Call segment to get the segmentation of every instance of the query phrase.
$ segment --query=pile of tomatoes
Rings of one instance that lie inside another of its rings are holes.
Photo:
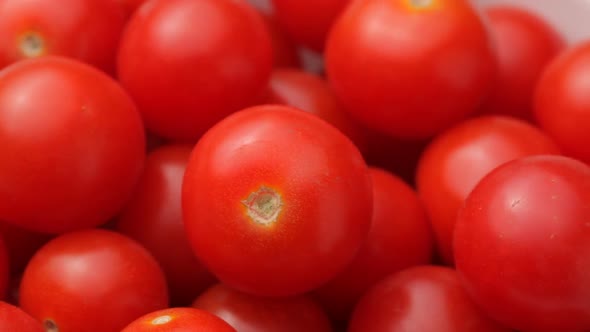
[[[227,332],[459,332],[510,331],[533,332],[589,332],[590,323],[590,42],[567,42],[559,29],[530,10],[508,6],[477,7],[468,0],[271,0],[271,10],[243,0],[0,0],[0,300],[0,331],[44,332]]]

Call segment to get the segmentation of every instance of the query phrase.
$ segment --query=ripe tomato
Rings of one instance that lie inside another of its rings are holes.
[[[352,2],[334,25],[328,38],[325,56],[327,74],[336,94],[348,111],[366,126],[393,137],[417,139],[430,137],[473,113],[487,94],[495,71],[495,64],[487,32],[480,18],[468,0],[368,0]]]
[[[264,19],[266,26],[271,37],[273,53],[273,63],[275,68],[298,68],[302,65],[297,46],[281,27],[274,14],[266,13],[261,11],[261,14]]]
[[[274,11],[280,23],[296,42],[313,50],[319,52],[323,51],[328,33],[334,22],[350,2],[350,0],[323,0],[319,1],[311,0],[271,0]]]
[[[185,226],[195,254],[222,282],[243,292],[266,296],[287,296],[310,291],[333,277],[350,263],[367,236],[372,214],[372,191],[368,169],[360,153],[351,141],[334,127],[314,115],[285,106],[269,105],[249,108],[226,118],[216,125],[197,143],[186,170],[183,186],[182,206]]]
[[[367,143],[365,130],[358,125],[345,111],[341,106],[326,81],[319,76],[302,70],[292,69],[276,69],[271,76],[270,87],[274,94],[287,105],[303,110],[316,115],[333,125],[349,137],[357,146],[361,151],[365,151]]]
[[[522,331],[548,332],[561,331],[589,331],[590,325],[590,244],[590,167],[576,160],[561,156],[530,156],[509,162],[491,172],[472,191],[458,217],[455,234],[455,255],[456,265],[466,288],[476,302],[492,317],[512,328]]]
[[[370,231],[365,243],[351,264],[335,278],[323,286],[316,292],[316,296],[337,321],[346,321],[360,297],[374,284],[392,273],[412,266],[430,263],[432,256],[433,241],[429,223],[426,217],[426,212],[415,191],[400,179],[385,171],[375,168],[370,168],[373,187],[373,217]]]
[[[88,331],[119,332],[122,328],[141,315],[167,307],[168,299],[165,277],[157,262],[141,245],[125,236],[111,231],[95,229],[72,232],[57,237],[49,242],[37,252],[25,270],[20,289],[20,304],[24,310],[43,323],[47,331]]]
[[[590,86],[587,79],[590,74],[590,41],[578,44],[565,51],[551,62],[538,83],[535,95],[534,108],[534,114],[541,128],[555,139],[566,155],[590,163],[590,150],[587,144],[590,139]]]
[[[122,39],[118,57],[118,73],[120,80],[136,101],[144,117],[147,128],[155,134],[164,138],[194,142],[211,126],[229,114],[251,104],[267,85],[273,65],[271,39],[261,16],[252,6],[243,0],[154,0],[141,8],[130,20]]]
[[[24,60],[14,64],[0,72],[0,154],[5,157],[0,165],[0,220],[35,231],[57,233],[96,226],[106,222],[120,210],[129,198],[141,173],[145,157],[145,135],[140,116],[133,102],[121,87],[112,79],[96,69],[77,61],[60,57],[49,56],[40,58]]]
[[[187,238],[182,219],[181,198],[181,190],[184,173],[191,151],[191,146],[177,145],[164,145],[152,151],[148,156],[144,170],[135,194],[118,219],[115,229],[136,240],[151,252],[158,261],[166,275],[173,304],[180,306],[189,305],[197,295],[215,282],[214,278],[197,260],[192,251]]]
[[[120,332],[190,332],[194,331],[203,332],[235,332],[237,331],[220,318],[204,311],[192,308],[171,308],[159,310],[145,315],[137,319],[127,326]]]
[[[21,309],[15,306],[5,302],[0,301],[0,331],[37,332],[47,332],[43,328],[40,322],[36,320]]]
[[[114,73],[116,49],[125,23],[125,15],[121,8],[112,1],[98,0],[59,0],[59,5],[53,0],[2,0],[0,4],[0,69],[21,59],[32,58],[47,55],[58,55],[70,57],[90,64],[110,73]]]
[[[425,205],[436,236],[438,251],[444,263],[453,264],[452,240],[457,214],[469,193],[482,178],[495,168],[506,162],[524,156],[540,154],[558,154],[559,150],[554,141],[536,127],[521,120],[503,116],[493,116],[489,115],[468,120],[450,129],[433,140],[426,149],[421,158],[417,170],[417,185],[418,191]]]
[[[498,74],[491,94],[484,105],[484,112],[488,113],[509,115],[532,121],[532,104],[534,88],[542,72],[548,64],[564,47],[564,41],[554,28],[548,23],[528,10],[515,7],[498,5],[487,8],[485,12],[493,41],[495,42],[495,54],[498,65]]]
[[[456,272],[449,268],[437,266],[421,266],[407,269],[387,277],[376,285],[365,294],[355,309],[347,332],[396,332],[419,331],[455,332],[508,332],[512,330],[500,326],[482,313],[469,298],[461,285]]]
[[[309,297],[303,295],[283,298],[271,298],[259,297],[242,293],[222,284],[217,284],[200,295],[193,303],[193,307],[212,313],[226,321],[238,331],[243,332],[299,332],[303,331],[310,332],[332,332],[330,321],[321,307]]]
[[[147,0],[113,0],[116,2],[122,7],[128,17],[132,15],[144,2],[147,2]]]
[[[0,235],[4,240],[8,252],[10,268],[9,268],[11,275],[15,276],[21,273],[28,263],[30,259],[39,248],[51,239],[52,236],[45,234],[31,231],[0,221]]]

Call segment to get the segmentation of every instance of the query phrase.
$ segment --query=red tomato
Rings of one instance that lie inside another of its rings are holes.
[[[482,178],[495,168],[508,161],[525,156],[540,154],[558,154],[559,150],[554,141],[537,128],[523,121],[503,116],[486,116],[466,121],[450,129],[433,140],[426,149],[419,162],[416,179],[418,191],[425,205],[436,236],[438,251],[445,263],[453,264],[452,240],[457,214],[469,193]]]
[[[390,274],[411,266],[431,263],[433,243],[430,227],[424,208],[420,201],[416,192],[400,179],[385,171],[375,168],[370,169],[373,186],[373,217],[370,232],[363,246],[347,269],[318,290],[316,296],[337,321],[346,321],[360,297],[374,284]]]
[[[59,236],[49,242],[37,252],[25,270],[20,289],[20,304],[24,310],[43,323],[47,331],[86,331],[119,332],[122,328],[141,315],[164,308],[168,305],[166,281],[162,271],[153,257],[138,243],[125,236],[111,231],[95,229],[73,232]]]
[[[124,328],[121,332],[212,332],[236,332],[235,329],[218,317],[201,310],[190,308],[181,308],[179,307],[160,310],[147,314],[139,318]]]
[[[196,259],[192,251],[187,238],[182,219],[181,198],[182,181],[192,148],[188,146],[178,145],[165,145],[152,151],[148,156],[142,177],[137,188],[134,196],[122,213],[116,225],[116,230],[136,240],[151,252],[158,261],[166,274],[172,301],[176,305],[180,306],[189,305],[197,295],[213,284],[215,280],[211,275]]]
[[[486,29],[477,13],[468,0],[368,0],[353,2],[334,25],[328,38],[325,56],[327,74],[336,94],[350,113],[362,123],[368,127],[394,137],[416,139],[427,138],[456,123],[475,111],[487,94],[494,74],[495,64]]]
[[[8,298],[8,294],[10,278],[10,259],[5,240],[3,234],[0,238],[0,300],[6,299]],[[0,331],[4,331],[1,328]]]
[[[277,69],[272,74],[270,83],[271,89],[278,98],[288,105],[308,112],[316,115],[335,126],[350,138],[357,146],[362,151],[366,150],[366,133],[344,110],[339,103],[326,81],[320,76],[302,70],[292,69]]]
[[[144,2],[147,2],[147,0],[115,0],[123,9],[125,12],[127,16],[131,16]]]
[[[508,332],[512,330],[500,326],[491,320],[480,311],[469,298],[461,285],[456,272],[449,268],[437,266],[421,266],[404,270],[396,274],[391,275],[380,282],[367,292],[363,297],[355,310],[347,332],[396,332],[419,331],[455,332]]]
[[[550,332],[581,332],[590,330],[590,221],[590,167],[576,160],[561,156],[533,156],[519,159],[505,164],[487,175],[470,194],[457,220],[454,243],[456,266],[466,288],[473,298],[490,316],[519,331]]]
[[[4,222],[0,222],[0,233],[5,243],[9,258],[10,270],[11,275],[15,276],[23,272],[24,269],[35,252],[43,245],[51,239],[50,235],[30,231]]]
[[[226,321],[238,331],[245,332],[332,332],[331,324],[326,314],[320,306],[307,296],[299,296],[283,298],[270,298],[258,297],[239,292],[222,284],[217,284],[199,296],[193,303],[193,307],[212,313]]]
[[[0,331],[29,332],[46,332],[46,330],[42,327],[41,323],[36,320],[21,309],[15,306],[5,302],[0,301]]]
[[[96,226],[106,222],[120,210],[129,198],[141,173],[145,157],[145,135],[140,116],[133,102],[121,87],[112,79],[96,69],[74,60],[54,56],[20,61],[0,72],[0,155],[7,156],[0,164],[0,219],[18,226],[35,231],[56,233]]]
[[[275,14],[280,23],[293,39],[302,45],[317,51],[323,51],[328,33],[334,22],[350,2],[350,0],[323,0],[319,1],[311,0],[271,0]]]
[[[498,65],[498,74],[490,96],[484,105],[484,112],[489,113],[510,115],[532,121],[532,103],[534,88],[542,72],[548,64],[561,50],[564,46],[564,41],[549,23],[527,10],[509,6],[494,6],[486,9],[487,21],[491,30],[491,35],[495,43],[495,54]]]
[[[59,0],[59,4],[52,0],[2,0],[0,4],[0,68],[22,59],[49,55],[58,55],[70,57],[93,65],[110,73],[114,73],[116,49],[125,23],[124,11],[112,1],[98,0]]]
[[[587,81],[590,74],[590,41],[575,45],[561,54],[551,62],[538,83],[535,94],[534,111],[535,117],[542,129],[555,139],[566,155],[590,163],[590,150],[587,143],[590,139],[590,86]]]
[[[267,85],[273,65],[271,40],[261,15],[244,0],[155,0],[144,6],[131,18],[122,39],[118,57],[118,74],[121,81],[136,101],[144,117],[147,128],[155,134],[164,138],[194,142],[210,127],[229,114],[251,104]]]
[[[360,153],[351,141],[334,127],[315,116],[286,106],[269,105],[247,109],[226,118],[211,129],[197,144],[193,152],[185,174],[182,199],[184,221],[193,250],[203,263],[224,283],[243,292],[266,296],[287,296],[310,291],[331,279],[351,262],[367,235],[372,215],[372,192],[368,169]]]
[[[274,62],[274,68],[280,68],[289,67],[298,68],[302,65],[297,46],[286,33],[277,21],[275,16],[273,14],[261,12],[261,14],[265,22],[269,33],[271,37]]]

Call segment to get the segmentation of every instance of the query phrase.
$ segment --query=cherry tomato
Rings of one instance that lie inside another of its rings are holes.
[[[47,332],[43,328],[40,322],[39,322],[18,307],[2,301],[0,301],[0,331],[37,332]]]
[[[372,286],[383,278],[393,273],[412,266],[430,263],[432,256],[433,241],[429,223],[426,217],[426,212],[415,191],[400,179],[383,170],[375,168],[370,168],[373,187],[373,217],[370,231],[365,243],[351,264],[335,278],[323,286],[316,292],[316,296],[337,321],[346,321],[360,297]]]
[[[235,332],[237,331],[220,318],[205,311],[192,308],[185,308],[179,307],[159,310],[145,315],[134,321],[120,332],[192,332],[196,331],[201,332]]]
[[[98,0],[59,0],[59,5],[53,0],[1,0],[0,5],[0,69],[21,59],[32,58],[47,55],[57,55],[69,57],[85,62],[104,70],[110,74],[114,74],[116,49],[125,23],[125,15],[121,8],[112,1]]]
[[[24,60],[14,64],[0,72],[0,154],[5,157],[0,165],[0,219],[23,228],[40,232],[57,233],[96,226],[105,223],[119,211],[130,197],[140,175],[145,157],[145,135],[140,116],[132,100],[114,80],[98,70],[80,62],[62,57],[48,56],[40,58]]]
[[[214,124],[229,114],[251,104],[267,85],[273,65],[271,38],[261,16],[254,7],[243,0],[154,0],[143,6],[130,20],[121,42],[118,57],[118,76],[137,103],[144,117],[147,128],[155,134],[164,138],[194,142]]]
[[[512,328],[520,331],[543,332],[582,332],[590,329],[590,248],[590,167],[574,159],[562,156],[530,156],[511,161],[497,168],[481,180],[469,196],[458,217],[455,233],[455,257],[457,269],[466,288],[476,302],[492,317]]]
[[[492,38],[495,43],[495,54],[498,65],[498,74],[490,96],[486,101],[483,108],[485,113],[501,114],[513,116],[532,121],[532,104],[534,88],[542,72],[548,64],[564,48],[564,41],[554,28],[548,23],[528,10],[504,5],[490,6],[485,11]]]
[[[167,307],[168,299],[165,277],[157,262],[140,244],[123,235],[111,231],[95,229],[71,232],[57,237],[49,242],[37,252],[25,270],[20,289],[20,304],[24,310],[43,323],[47,331],[86,331],[119,332],[122,328],[141,315]]]
[[[271,37],[274,61],[273,62],[275,68],[300,68],[302,64],[297,45],[292,40],[286,33],[273,14],[261,12],[263,18],[266,24],[266,26]]]
[[[52,238],[52,236],[46,234],[30,231],[4,222],[0,222],[0,233],[5,243],[9,258],[10,268],[10,273],[14,276],[22,273],[31,258],[37,250]]]
[[[316,116],[286,106],[269,105],[250,108],[227,117],[211,129],[197,144],[191,156],[184,178],[182,202],[184,221],[194,252],[211,272],[228,285],[243,292],[264,296],[286,296],[310,291],[331,279],[351,262],[368,234],[372,213],[372,191],[368,169],[359,151],[350,140],[334,127]]]
[[[347,332],[396,332],[419,331],[455,332],[508,332],[512,330],[500,326],[482,313],[470,299],[462,287],[456,272],[449,268],[438,266],[420,266],[407,269],[389,276],[377,284],[365,294],[355,309]]]
[[[559,150],[553,140],[536,127],[521,120],[503,116],[484,116],[466,121],[448,130],[433,140],[426,149],[421,158],[417,170],[417,185],[418,191],[425,205],[436,236],[439,255],[446,264],[453,264],[452,240],[457,214],[469,193],[482,178],[495,168],[508,161],[525,156],[540,154],[558,154]]]
[[[272,298],[258,297],[240,292],[221,284],[217,284],[200,295],[193,303],[193,307],[207,311],[223,319],[240,332],[298,332],[302,331],[313,332],[332,332],[330,321],[321,307],[309,297],[303,295],[283,298]]]
[[[475,112],[488,92],[495,72],[495,63],[487,32],[479,16],[468,0],[367,0],[352,2],[334,25],[328,38],[325,56],[327,75],[335,93],[349,112],[364,125],[387,135],[399,138],[417,139],[428,138]]]
[[[366,135],[365,130],[358,125],[344,110],[339,103],[326,81],[320,76],[302,70],[292,69],[277,69],[272,74],[270,83],[271,89],[285,104],[308,112],[316,115],[335,126],[350,138],[362,152],[367,149]]]
[[[309,0],[271,0],[274,11],[281,25],[292,37],[295,41],[304,46],[320,52],[324,49],[325,43],[328,33],[334,22],[350,2],[350,0],[323,0],[319,1]]]
[[[144,170],[135,194],[118,219],[115,229],[124,234],[136,240],[151,252],[158,261],[166,274],[170,292],[173,303],[180,306],[189,305],[197,295],[213,284],[215,280],[211,275],[196,259],[189,244],[183,225],[181,205],[181,188],[185,169],[188,162],[192,147],[181,145],[164,145],[152,151],[148,156]]]
[[[590,139],[590,86],[587,81],[590,74],[590,42],[584,42],[569,48],[551,62],[538,83],[535,95],[534,108],[534,115],[542,129],[555,139],[566,155],[590,163],[590,150],[586,144]]]

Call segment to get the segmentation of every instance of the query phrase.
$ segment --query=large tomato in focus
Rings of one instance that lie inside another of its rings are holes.
[[[315,51],[322,52],[324,48],[327,36],[334,22],[351,1],[349,0],[323,0],[319,1],[311,0],[271,0],[274,11],[281,25],[296,42]]]
[[[155,134],[164,138],[194,142],[210,127],[229,114],[251,104],[262,93],[268,82],[273,65],[271,39],[264,22],[258,11],[244,0],[154,0],[141,7],[130,20],[121,41],[118,57],[118,77],[137,103],[143,115],[148,129]]]
[[[12,331],[17,332],[48,332],[42,327],[41,323],[36,320],[18,307],[2,301],[0,301],[0,331],[4,331],[8,332]]]
[[[590,164],[590,149],[587,144],[590,140],[590,85],[588,79],[590,75],[590,41],[572,46],[551,62],[539,81],[535,92],[534,111],[535,118],[543,130],[553,137],[563,150],[564,154],[586,162]]]
[[[492,317],[514,329],[526,332],[582,332],[590,330],[590,221],[590,167],[582,162],[564,156],[531,156],[512,161],[496,169],[481,180],[469,196],[457,220],[454,243],[456,267],[467,290],[478,305]]]
[[[192,308],[187,308],[179,307],[159,310],[145,315],[137,319],[124,328],[121,332],[235,332],[237,331],[220,318],[204,311]]]
[[[0,219],[30,230],[57,233],[96,226],[104,223],[117,214],[130,197],[140,175],[145,160],[145,135],[142,121],[132,100],[114,80],[98,70],[80,62],[62,57],[47,57],[24,60],[14,64],[0,72],[0,154],[5,157],[0,164]]]
[[[184,173],[192,148],[191,146],[177,145],[164,145],[150,152],[147,158],[145,167],[134,196],[119,217],[115,227],[117,231],[127,235],[136,240],[149,250],[159,262],[166,275],[173,303],[184,306],[189,305],[197,295],[203,291],[215,281],[211,275],[197,260],[192,251],[187,238],[182,219],[181,200],[181,190]]]
[[[453,264],[452,238],[458,211],[471,191],[480,180],[491,171],[505,162],[525,156],[543,154],[558,154],[559,150],[555,142],[538,128],[521,120],[503,116],[484,116],[466,121],[452,128],[435,138],[427,147],[420,159],[417,170],[417,189],[425,205],[436,236],[438,251],[443,261],[449,264]]]
[[[546,21],[527,10],[516,7],[498,5],[487,8],[485,12],[491,33],[492,38],[495,43],[495,53],[498,64],[498,75],[490,96],[484,104],[484,112],[496,114],[504,114],[530,120],[532,119],[532,103],[535,86],[543,71],[550,62],[564,48],[564,41],[554,28]]]
[[[420,331],[453,332],[510,332],[511,330],[500,326],[482,313],[470,299],[461,284],[456,272],[449,268],[437,266],[420,266],[407,269],[387,277],[378,283],[365,294],[355,309],[347,332],[397,332]]]
[[[268,105],[246,109],[224,119],[210,130],[196,145],[185,173],[182,202],[184,223],[195,254],[223,283],[243,292],[264,296],[292,295],[309,291],[328,281],[350,263],[366,238],[370,225],[372,213],[372,191],[368,168],[358,150],[350,140],[334,127],[314,115],[285,106]]]
[[[50,0],[1,0],[0,5],[0,69],[21,59],[32,58],[47,55],[57,55],[69,57],[88,63],[112,74],[115,70],[115,58],[119,40],[125,24],[125,13],[114,1],[110,0]]]
[[[348,111],[363,124],[370,128],[393,137],[417,139],[430,137],[475,112],[487,95],[495,74],[495,63],[488,35],[480,17],[468,0],[366,0],[352,2],[334,25],[328,38],[325,56],[327,74],[336,94]]]
[[[239,292],[222,284],[217,284],[200,295],[193,303],[193,307],[207,311],[223,319],[240,332],[332,332],[330,321],[321,307],[311,299],[304,295],[282,298],[270,298],[258,297]]]
[[[363,246],[356,256],[353,262],[342,272],[326,284],[319,288],[315,294],[335,320],[346,321],[360,297],[371,287],[383,278],[393,273],[415,265],[429,264],[432,258],[433,240],[429,223],[427,219],[425,210],[416,192],[399,178],[383,170],[375,168],[370,168],[373,187],[373,217],[369,234]]]
[[[168,299],[165,277],[157,262],[140,244],[123,235],[111,231],[95,229],[73,232],[59,236],[49,242],[37,252],[25,270],[20,289],[20,304],[24,310],[43,323],[48,331],[84,331],[119,332],[122,328],[141,315],[167,307]]]

